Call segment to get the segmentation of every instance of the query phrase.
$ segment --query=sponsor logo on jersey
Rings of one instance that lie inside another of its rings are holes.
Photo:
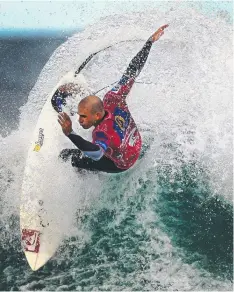
[[[115,121],[122,132],[123,131],[125,130],[124,125],[125,127],[125,121],[123,117],[118,115],[116,116],[115,117]]]
[[[106,151],[108,147],[108,142],[109,138],[108,137],[104,132],[100,131],[99,131],[95,133],[96,138],[95,143],[96,144],[100,146],[105,150],[103,151]]]
[[[104,150],[105,151],[106,151],[108,147],[106,143],[102,141],[97,140],[96,142],[95,140],[95,144],[102,147]]]
[[[129,124],[130,118],[130,113],[126,112],[119,108],[116,108],[114,111],[114,117],[115,119],[114,128],[117,133],[121,139],[121,141],[123,140],[125,132]]]
[[[97,140],[107,141],[108,140],[108,136],[102,131],[98,131],[95,133]]]
[[[25,251],[37,253],[39,252],[40,244],[40,232],[36,230],[26,229],[22,229],[22,241],[23,247]]]
[[[137,130],[136,126],[135,128],[133,128],[129,134],[128,139],[127,137],[128,141],[128,144],[133,147],[135,145],[136,139],[135,133]]]
[[[35,145],[33,151],[39,152],[43,144],[44,139],[44,135],[43,133],[44,129],[43,128],[39,128],[39,131],[38,140],[39,141],[35,142]]]

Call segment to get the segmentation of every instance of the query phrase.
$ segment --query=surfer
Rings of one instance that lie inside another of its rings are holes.
[[[87,96],[80,101],[78,107],[79,123],[84,129],[88,129],[94,126],[92,134],[92,142],[87,141],[73,131],[71,119],[65,112],[59,113],[58,121],[62,128],[63,132],[74,144],[79,149],[65,149],[60,153],[60,157],[66,160],[71,156],[72,166],[76,167],[79,169],[85,169],[93,171],[102,171],[110,173],[116,173],[124,171],[132,167],[139,157],[141,149],[142,143],[140,134],[128,108],[126,98],[130,91],[137,77],[143,68],[149,54],[152,44],[160,38],[164,34],[164,30],[169,25],[163,25],[149,38],[143,47],[132,60],[118,83],[109,91],[105,95],[103,101],[98,97],[94,95]],[[66,93],[66,86],[63,90],[65,94],[69,95],[69,92]]]

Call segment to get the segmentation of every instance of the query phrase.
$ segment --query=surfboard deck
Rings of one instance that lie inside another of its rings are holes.
[[[56,176],[59,174],[55,172],[60,171],[61,178],[62,162],[58,158],[60,153],[64,148],[64,144],[67,140],[63,134],[60,126],[57,121],[58,114],[53,107],[51,101],[54,92],[62,85],[69,83],[78,84],[81,76],[74,77],[74,72],[68,72],[55,87],[49,96],[41,112],[34,132],[33,137],[28,153],[22,186],[20,212],[20,223],[22,244],[25,255],[30,266],[33,271],[37,270],[41,267],[53,256],[61,241],[61,232],[59,226],[60,223],[55,213],[56,205],[56,200],[58,193],[58,189]]]

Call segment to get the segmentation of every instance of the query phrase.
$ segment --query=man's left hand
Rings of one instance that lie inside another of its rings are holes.
[[[158,40],[164,33],[164,29],[168,27],[170,25],[168,24],[162,26],[150,37],[152,38],[152,42],[154,42]]]
[[[58,115],[58,121],[62,128],[64,134],[67,136],[72,132],[72,123],[70,117],[64,112],[63,112]]]

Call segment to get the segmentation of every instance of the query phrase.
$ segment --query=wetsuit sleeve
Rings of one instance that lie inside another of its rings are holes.
[[[84,139],[73,131],[68,135],[68,137],[78,149],[79,149],[87,156],[93,159],[94,160],[100,160],[101,158],[104,154],[103,148],[98,146],[99,145],[90,142]]]
[[[123,75],[123,77],[126,76],[129,78],[134,78],[134,79],[139,75],[145,64],[149,54],[150,50],[152,46],[152,41],[151,36],[147,41],[143,47],[133,59],[132,59]]]
[[[152,46],[152,41],[151,36],[147,41],[143,47],[133,59],[132,59],[123,75],[120,80],[115,87],[114,87],[110,90],[118,95],[121,95],[122,97],[126,97],[130,91],[133,85],[136,78],[140,73],[144,66],[148,57],[150,50]]]

